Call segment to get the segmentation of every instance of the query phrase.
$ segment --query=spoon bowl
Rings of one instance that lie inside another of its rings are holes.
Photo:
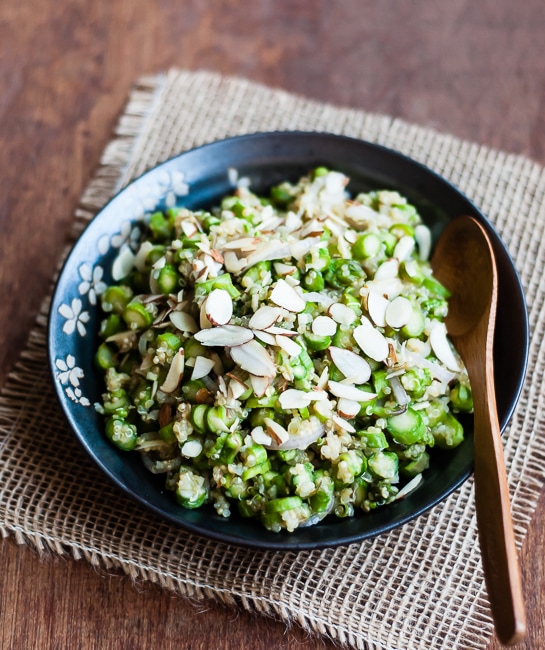
[[[452,292],[446,324],[448,332],[467,368],[472,388],[474,404],[474,466],[476,509],[482,560],[491,608],[499,640],[506,645],[517,643],[524,637],[526,628],[521,582],[510,509],[509,491],[495,397],[493,348],[498,292],[498,276],[493,249],[487,233],[474,217],[457,217],[449,223],[438,241],[432,260],[434,275]]]

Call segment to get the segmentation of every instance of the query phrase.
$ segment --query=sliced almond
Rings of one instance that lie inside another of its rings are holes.
[[[296,290],[283,279],[279,279],[276,284],[270,296],[270,300],[280,307],[287,309],[288,311],[296,313],[301,312],[306,308],[306,301],[298,294]]]
[[[420,224],[415,227],[415,239],[418,247],[419,255],[420,260],[428,260],[431,250],[432,239],[430,230],[425,224]]]
[[[230,349],[230,353],[233,360],[239,367],[251,374],[263,377],[274,377],[276,374],[276,367],[271,357],[267,351],[261,344],[254,340],[249,341]]]
[[[209,329],[212,328],[212,324],[208,318],[206,314],[206,299],[202,304],[200,310],[199,319],[199,323],[201,330]]]
[[[220,247],[223,251],[232,250],[251,251],[256,250],[261,241],[259,238],[251,237],[247,237],[229,241]]]
[[[414,238],[408,235],[404,235],[406,236],[401,237],[395,246],[393,256],[400,262],[407,260],[411,255],[415,248],[415,242]]]
[[[201,356],[197,356],[195,359],[195,363],[193,369],[191,377],[192,380],[200,379],[206,376],[211,372],[215,365],[215,361],[209,358]]]
[[[332,419],[335,424],[340,428],[350,433],[355,433],[356,431],[355,427],[349,422],[343,418],[338,415],[333,414]]]
[[[280,394],[279,399],[281,407],[285,410],[305,408],[309,406],[311,402],[309,395],[306,391],[295,389],[288,389]]]
[[[381,327],[386,327],[386,311],[390,303],[389,303],[388,299],[374,291],[369,291],[367,298],[367,310],[370,317],[376,326]]]
[[[272,239],[260,244],[257,249],[248,255],[246,266],[250,267],[260,262],[265,261],[281,260],[290,257],[290,248],[289,244],[280,240],[276,240]]]
[[[387,358],[389,351],[387,340],[382,333],[377,330],[370,324],[362,324],[354,329],[353,335],[356,342],[365,354],[376,361],[383,361]]]
[[[235,325],[223,325],[217,327],[201,330],[194,335],[195,339],[206,346],[212,346],[225,347],[238,346],[247,343],[253,339],[253,332],[247,328]]]
[[[117,282],[127,277],[134,266],[135,260],[135,255],[127,244],[123,244],[120,249],[119,252],[112,265],[112,279]]]
[[[327,316],[318,316],[312,321],[311,329],[314,334],[318,336],[332,336],[336,333],[337,329],[337,324],[331,317]]]
[[[282,310],[278,307],[265,306],[260,307],[252,316],[248,324],[249,328],[262,330],[266,329],[274,325],[282,316]]]
[[[403,284],[397,276],[392,278],[380,279],[376,279],[367,283],[366,285],[369,292],[374,292],[391,300],[401,294],[403,290]]]
[[[355,312],[349,307],[343,303],[335,302],[329,306],[328,313],[331,318],[337,323],[344,325],[351,325],[355,321],[357,317]]]
[[[361,407],[360,403],[356,401],[351,400],[344,398],[339,398],[337,404],[337,411],[340,416],[347,419],[352,419],[357,416],[360,411]]]
[[[395,329],[399,329],[405,326],[409,322],[413,310],[411,302],[406,298],[402,296],[399,296],[388,304],[385,314],[385,322],[391,327]]]
[[[224,259],[221,253],[216,249],[212,249],[209,251],[212,258],[212,259],[222,265],[224,264]]]
[[[307,238],[299,239],[294,241],[290,243],[290,253],[286,258],[290,256],[294,258],[298,261],[302,259],[310,250],[314,245],[320,242],[320,237],[309,237]]]
[[[267,390],[271,383],[271,377],[263,377],[250,374],[249,378],[253,390],[255,395],[259,398],[265,395]]]
[[[261,445],[266,446],[270,445],[272,442],[272,438],[265,431],[262,426],[258,426],[253,428],[250,434],[254,442]]]
[[[263,331],[275,335],[290,336],[295,336],[299,333],[295,330],[292,330],[277,326],[272,326]]]
[[[429,339],[432,349],[438,359],[450,370],[454,372],[459,372],[461,368],[454,354],[447,336],[447,331],[444,323],[437,321],[433,325],[430,332]]]
[[[276,443],[280,445],[288,441],[289,437],[288,431],[283,427],[270,418],[265,418],[264,422],[267,428],[267,432],[273,439]]]
[[[308,221],[305,225],[301,230],[301,236],[306,237],[316,235],[320,235],[324,230],[324,225],[316,219],[311,219],[313,220]]]
[[[255,329],[254,332],[254,336],[261,341],[268,345],[272,345],[273,346],[277,345],[276,338],[274,334]]]
[[[295,266],[281,262],[275,262],[273,266],[274,266],[275,273],[279,276],[285,276],[294,274],[297,270]]]
[[[196,224],[192,221],[188,219],[184,219],[181,223],[181,228],[187,238],[193,237],[198,231]]]
[[[363,384],[367,382],[371,376],[371,368],[368,362],[358,354],[351,351],[334,346],[328,347],[328,352],[332,361],[342,374],[347,378],[352,379],[352,383]]]
[[[374,280],[381,280],[395,278],[398,276],[399,268],[399,261],[394,258],[390,258],[381,264],[378,268],[374,276]]]
[[[370,401],[376,398],[377,394],[360,390],[354,386],[330,380],[328,382],[328,390],[337,397],[359,402],[365,402]]]
[[[327,308],[333,304],[335,300],[329,296],[321,292],[311,291],[303,294],[305,301],[308,302],[320,304]]]
[[[248,387],[242,380],[235,375],[231,373],[227,373],[228,378],[229,376],[228,393],[233,399],[237,399],[241,396],[247,391]]]
[[[185,360],[183,347],[181,348],[174,357],[164,382],[160,387],[160,390],[166,393],[171,393],[177,388],[182,378],[184,370],[184,362]]]
[[[144,241],[141,245],[135,257],[134,261],[134,265],[136,269],[142,272],[146,270],[146,264],[147,258],[150,252],[154,248],[153,244],[149,241]]]
[[[410,492],[414,491],[420,484],[423,479],[422,473],[418,474],[405,485],[398,493],[394,498],[394,501],[402,499],[407,496]]]
[[[232,274],[236,274],[240,273],[246,264],[246,258],[239,259],[236,254],[232,251],[226,251],[223,256],[225,269]]]
[[[276,335],[275,340],[275,344],[287,353],[292,358],[298,357],[301,353],[302,349],[300,345],[287,336],[283,335]]]
[[[213,325],[224,325],[228,323],[233,314],[233,301],[228,292],[224,289],[213,289],[207,297],[205,305],[205,312],[208,319]]]
[[[179,330],[183,332],[189,333],[193,333],[197,332],[199,328],[198,328],[197,324],[192,316],[183,311],[174,311],[169,314],[169,319],[174,326]]]

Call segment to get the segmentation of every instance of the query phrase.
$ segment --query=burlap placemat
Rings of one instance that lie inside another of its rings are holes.
[[[471,480],[442,504],[417,520],[377,539],[330,550],[294,553],[248,551],[193,536],[145,512],[105,479],[77,444],[57,406],[46,363],[45,333],[47,302],[17,366],[8,379],[0,399],[0,531],[36,548],[79,557],[103,568],[120,568],[135,579],[147,579],[185,596],[208,597],[280,618],[359,649],[483,648],[492,633],[477,541],[473,488]],[[398,149],[424,163],[454,182],[487,213],[507,244],[521,275],[528,301],[532,334],[528,375],[519,405],[504,438],[517,540],[520,546],[537,501],[545,469],[544,389],[543,384],[544,282],[545,172],[540,166],[520,156],[509,155],[389,118],[323,104],[244,81],[210,74],[172,71],[165,75],[141,80],[134,89],[112,140],[76,214],[76,221],[81,227],[116,190],[154,164],[193,146],[227,136],[262,130],[286,129],[323,130],[362,138]]]

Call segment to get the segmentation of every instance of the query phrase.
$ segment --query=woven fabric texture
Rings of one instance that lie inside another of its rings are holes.
[[[7,380],[0,398],[0,531],[40,550],[73,555],[105,569],[119,568],[137,580],[150,580],[182,595],[194,598],[208,597],[290,622],[354,648],[389,650],[483,648],[493,633],[478,548],[472,480],[424,516],[376,539],[335,549],[295,553],[247,551],[194,536],[145,512],[110,483],[87,458],[70,431],[56,402],[46,362],[46,301],[19,362]],[[545,254],[545,170],[533,162],[383,116],[323,104],[242,80],[207,73],[172,70],[168,74],[141,79],[134,88],[113,137],[75,215],[75,235],[117,189],[155,164],[196,145],[232,135],[265,130],[288,129],[327,131],[361,138],[394,148],[424,163],[454,183],[481,207],[498,229],[519,270],[528,301],[532,338],[527,378],[518,406],[504,439],[517,543],[521,544],[537,502],[545,468],[544,373],[544,285],[542,278]]]

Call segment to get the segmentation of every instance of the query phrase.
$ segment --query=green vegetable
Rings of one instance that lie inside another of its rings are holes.
[[[165,474],[165,486],[182,508],[208,506],[220,517],[236,512],[275,532],[313,525],[325,517],[356,517],[393,502],[401,487],[434,463],[434,446],[448,451],[463,441],[463,427],[455,415],[473,412],[471,389],[465,370],[455,373],[448,387],[437,380],[441,364],[429,344],[430,320],[445,321],[450,292],[433,277],[429,263],[420,259],[414,230],[422,222],[415,207],[394,190],[376,190],[345,198],[348,178],[320,166],[297,182],[279,182],[267,197],[259,196],[243,184],[209,210],[192,211],[182,206],[149,213],[130,237],[136,264],[125,279],[106,288],[100,295],[100,331],[94,358],[105,385],[97,410],[104,416],[106,437],[122,451],[136,450],[151,469]],[[402,326],[391,327],[381,310],[400,294],[411,304]],[[403,261],[391,263],[401,239],[408,244]],[[372,302],[370,291],[382,297]]]

